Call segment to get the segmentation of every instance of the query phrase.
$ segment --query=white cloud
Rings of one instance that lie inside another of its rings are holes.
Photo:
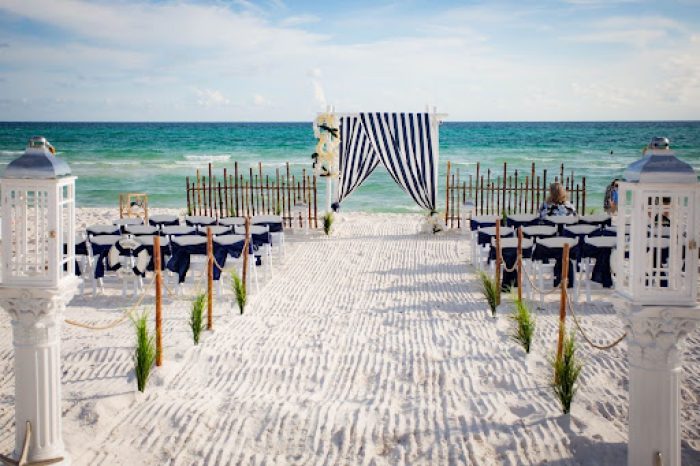
[[[260,94],[254,94],[253,97],[253,102],[255,106],[262,107],[268,107],[272,105],[271,101],[262,95]]]
[[[226,106],[230,104],[230,100],[221,93],[221,91],[212,89],[206,89],[195,88],[194,91],[197,97],[197,104],[203,107],[210,108],[208,107]]]
[[[282,119],[307,120],[330,103],[340,110],[422,110],[426,102],[450,113],[451,118],[475,120],[633,118],[700,115],[698,26],[668,17],[604,17],[580,19],[577,14],[541,23],[542,7],[507,7],[485,4],[411,15],[397,4],[381,4],[373,10],[351,11],[318,24],[314,15],[292,14],[280,3],[272,16],[265,11],[270,2],[239,7],[221,2],[194,3],[189,1],[141,3],[131,0],[93,3],[80,0],[2,0],[0,14],[28,19],[65,32],[66,41],[50,41],[6,32],[1,41],[13,44],[0,50],[0,67],[4,69],[0,101],[23,95],[48,99],[62,95],[67,119],[152,119],[168,120]],[[20,105],[7,104],[0,113],[0,119],[32,119],[33,114],[19,112]],[[657,106],[652,112],[643,100],[652,98]],[[106,94],[111,101],[107,109],[104,104]],[[623,47],[607,47],[611,42]]]

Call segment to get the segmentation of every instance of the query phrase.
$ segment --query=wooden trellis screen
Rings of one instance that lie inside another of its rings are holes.
[[[286,164],[285,173],[280,173],[280,168],[276,168],[273,174],[264,172],[262,162],[258,163],[257,171],[251,166],[247,172],[239,170],[238,162],[235,162],[232,174],[225,167],[221,177],[212,174],[212,165],[208,164],[208,176],[197,171],[196,175],[192,180],[188,175],[186,182],[187,212],[191,215],[207,215],[219,218],[232,216],[255,215],[279,215],[283,217],[285,225],[292,227],[292,220],[301,222],[302,217],[306,218],[310,227],[318,228],[317,207],[317,183],[315,175],[311,176],[303,169],[301,175],[290,173],[289,163]]]
[[[473,201],[476,215],[523,213],[537,213],[541,204],[546,198],[549,190],[547,169],[542,170],[541,175],[536,173],[535,163],[533,162],[529,173],[516,170],[509,174],[507,170],[507,162],[503,163],[502,175],[488,168],[485,175],[479,162],[476,166],[476,172],[462,174],[459,169],[452,170],[451,163],[447,161],[445,222],[450,227],[460,227],[462,206],[469,198]],[[585,212],[586,202],[586,177],[581,177],[580,181],[576,181],[573,170],[566,174],[563,162],[553,180],[562,182],[569,196],[569,200],[576,208],[578,212]]]

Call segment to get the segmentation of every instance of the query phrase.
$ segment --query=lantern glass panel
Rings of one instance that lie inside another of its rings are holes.
[[[13,189],[7,199],[9,209],[10,235],[7,239],[10,253],[6,256],[5,268],[6,278],[29,279],[40,279],[49,277],[49,234],[47,214],[49,203],[49,194],[47,190],[35,187]]]

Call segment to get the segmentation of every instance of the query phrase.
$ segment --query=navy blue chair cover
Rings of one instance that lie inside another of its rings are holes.
[[[108,242],[103,244],[99,244],[94,242],[90,243],[94,260],[94,278],[98,279],[103,277],[105,273],[105,270],[117,270],[120,266],[110,267],[107,263],[107,257],[111,248],[116,244],[118,244],[120,237],[119,238],[115,238],[113,242]]]
[[[216,224],[216,218],[208,216],[188,216],[184,218],[187,226],[208,226]]]
[[[171,245],[172,249],[172,255],[167,264],[168,270],[178,274],[178,279],[179,283],[183,283],[189,270],[192,254],[206,255],[207,251],[207,247],[206,242],[194,244],[182,245],[173,240]],[[241,255],[244,245],[244,240],[229,244],[221,244],[214,241],[214,257],[220,266],[224,267],[228,255],[237,258]],[[213,280],[219,280],[221,271],[216,265],[213,269]]]
[[[274,221],[276,222],[257,222],[253,225],[260,226],[265,226],[269,227],[269,232],[271,233],[282,232],[283,230],[283,224],[281,221],[279,222]]]
[[[505,268],[509,269],[513,268],[517,260],[517,247],[513,248],[501,248],[501,255]],[[501,290],[505,291],[512,287],[517,286],[518,276],[517,269],[510,272],[506,270],[503,271]],[[531,247],[522,249],[523,259],[532,258],[533,247]],[[489,261],[492,261],[496,259],[496,248],[491,248],[489,255]]]
[[[245,240],[241,240],[230,244],[221,244],[215,241],[214,244],[214,256],[216,261],[222,268],[224,267],[228,256],[235,258],[239,258],[243,252],[243,249],[245,244]],[[219,281],[221,270],[215,265],[213,269],[213,279]]]
[[[88,236],[118,235],[121,235],[121,230],[120,226],[116,225],[93,225],[86,228]]]
[[[608,217],[607,219],[595,219],[592,217],[587,218],[586,216],[580,216],[579,219],[579,223],[581,224],[585,224],[601,226],[611,226],[612,224],[612,218]]]
[[[191,258],[192,254],[206,255],[207,251],[206,240],[200,243],[183,245],[175,241],[171,241],[171,246],[172,254],[167,264],[167,269],[178,274],[178,282],[183,284],[190,266]]]
[[[479,230],[477,241],[479,245],[484,245],[491,244],[491,239],[495,237],[495,235],[486,234]],[[501,238],[508,238],[514,236],[514,232],[501,232]]]
[[[154,215],[149,218],[149,224],[153,226],[163,227],[164,226],[177,226],[181,224],[177,216],[164,215]]]
[[[606,288],[610,288],[613,284],[610,259],[613,248],[605,247],[597,247],[588,243],[582,243],[571,249],[575,250],[577,261],[583,258],[594,258],[595,262],[591,276],[591,280],[600,284]]]
[[[549,260],[555,260],[554,271],[553,269],[554,279],[553,286],[558,286],[561,280],[562,260],[563,248],[549,248],[539,243],[537,243],[532,254],[532,261],[538,260],[544,263],[549,263]],[[572,287],[574,283],[574,272],[573,267],[568,267],[568,287]],[[570,247],[570,258],[575,258],[575,249],[579,246]]]
[[[480,228],[493,227],[495,227],[496,223],[497,222],[480,222],[476,220],[472,219],[470,219],[470,228],[472,231],[476,230]]]
[[[518,227],[523,226],[523,227],[528,226],[532,226],[540,224],[540,219],[537,215],[532,219],[527,221],[523,221],[507,217],[506,218],[506,226],[510,226],[517,230]]]
[[[146,270],[149,271],[154,271],[155,267],[154,263],[153,244],[141,244],[140,246],[133,250],[133,255],[138,256],[141,251],[146,250],[150,256],[150,258]],[[161,263],[161,270],[165,271],[166,267],[166,262],[165,257],[170,254],[170,245],[167,243],[160,245]],[[135,274],[145,276],[145,272],[140,271],[135,266],[133,269]]]
[[[599,228],[587,236],[592,237],[616,237],[618,232],[614,231],[608,230],[604,228]]]

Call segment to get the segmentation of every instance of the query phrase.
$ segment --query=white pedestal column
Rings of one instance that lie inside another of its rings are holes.
[[[0,287],[0,305],[10,314],[12,321],[15,356],[14,372],[15,376],[15,458],[19,457],[26,433],[26,421],[31,423],[32,432],[28,458],[30,462],[63,457],[65,461],[56,464],[66,465],[70,463],[65,453],[62,435],[61,386],[61,366],[60,353],[61,327],[65,305],[72,297],[76,288],[72,284],[64,289],[35,289]]]
[[[700,308],[695,307],[677,308],[654,306],[637,306],[629,304],[618,312],[623,321],[628,335],[627,340],[629,351],[629,423],[628,466],[657,466],[657,455],[661,455],[662,466],[681,466],[680,392],[681,374],[681,357],[686,337],[695,327],[700,317]]]
[[[326,176],[327,181],[326,190],[326,212],[331,212],[332,198],[332,176],[328,176],[327,178]]]

